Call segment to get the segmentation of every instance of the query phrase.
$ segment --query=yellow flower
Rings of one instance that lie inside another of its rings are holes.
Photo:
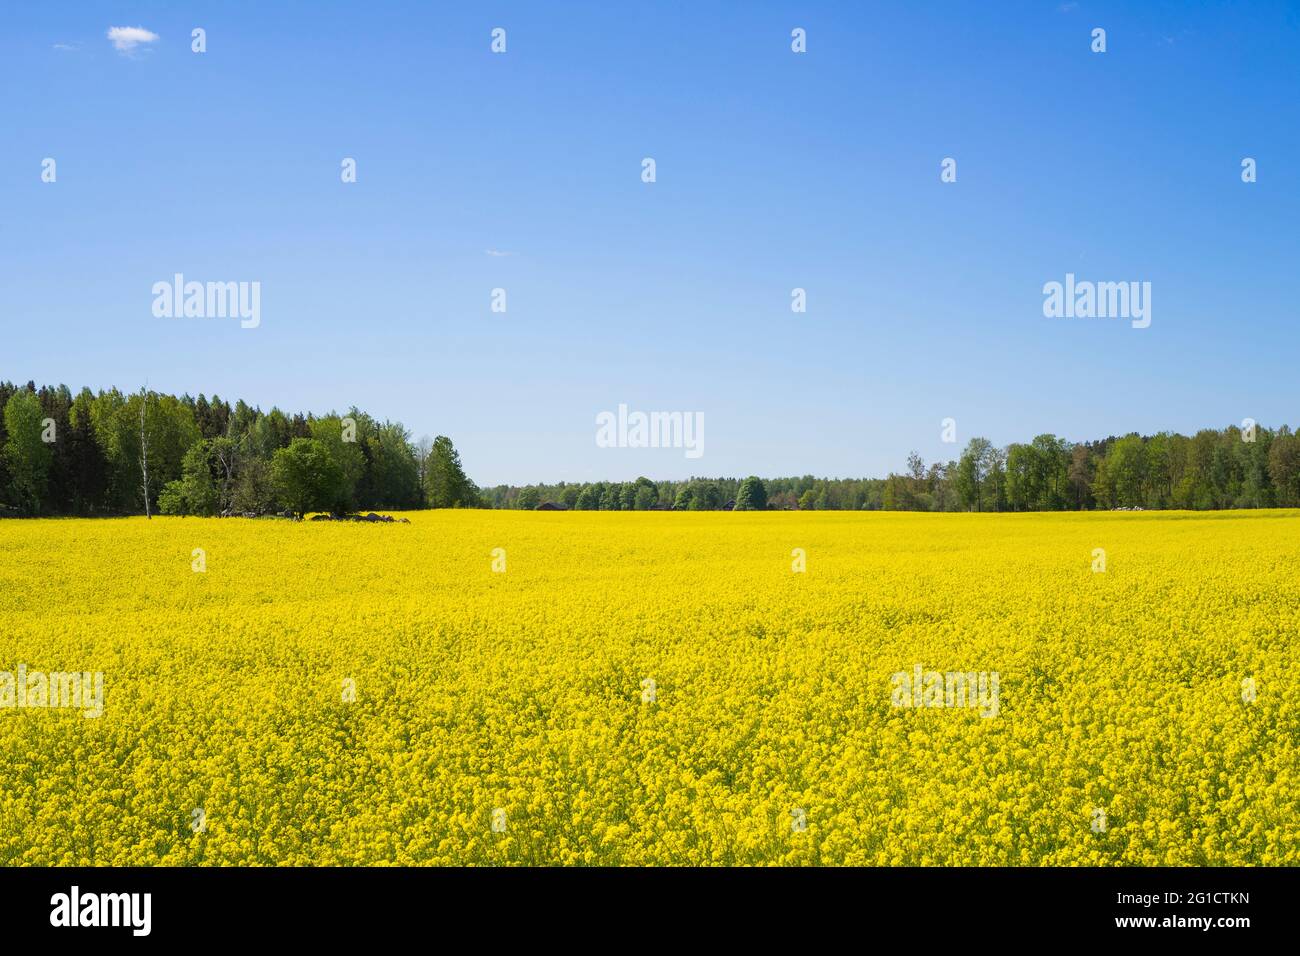
[[[0,523],[0,864],[895,865],[1300,865],[1300,547],[1296,512],[983,515],[808,513],[546,513],[450,511],[414,513],[408,526],[176,518]],[[23,674],[103,674],[102,716],[71,707],[7,705],[5,680]],[[206,572],[192,570],[192,549],[205,550]],[[791,571],[794,548],[807,554],[806,571]],[[1094,549],[1105,549],[1107,571],[1093,572]],[[493,550],[508,554],[507,571],[493,571]]]

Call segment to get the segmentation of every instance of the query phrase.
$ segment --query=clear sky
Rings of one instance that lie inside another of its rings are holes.
[[[954,417],[960,444],[978,433],[1001,445],[1049,430],[1072,440],[1256,421],[1300,425],[1300,298],[1300,6],[1294,3],[473,3],[129,3],[8,4],[0,44],[0,379],[197,393],[316,413],[355,405],[423,434],[451,436],[477,483],[748,475],[883,476],[915,448],[927,461],[959,453],[940,441],[940,420]],[[1070,272],[1085,280],[1151,282],[1151,324],[1043,317],[1043,285]],[[637,410],[702,412],[705,452],[597,448],[595,415],[622,402]],[[154,318],[152,286],[180,271],[188,280],[261,282],[261,322]],[[158,39],[113,43],[109,28],[139,26]],[[343,158],[357,159],[357,183],[340,182]],[[207,30],[207,53],[191,53],[192,28]],[[506,29],[507,53],[490,52],[492,28]],[[792,288],[807,289],[807,313],[791,312]],[[1258,182],[1241,182],[1242,158],[1257,160]],[[489,311],[495,287],[507,289],[507,313]],[[939,181],[944,157],[957,160],[957,182]],[[793,28],[807,30],[807,53],[791,52]],[[657,182],[641,182],[642,158],[656,159]],[[1106,53],[1091,52],[1093,27],[1106,29]],[[44,158],[56,159],[57,182],[41,182]]]

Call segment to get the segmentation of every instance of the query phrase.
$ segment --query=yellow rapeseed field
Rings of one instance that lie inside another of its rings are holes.
[[[555,513],[421,512],[404,525],[198,519],[0,521],[0,864],[1300,864],[1300,514],[1279,511],[1206,514]],[[94,716],[88,677],[79,709],[35,675],[102,673],[102,715]]]

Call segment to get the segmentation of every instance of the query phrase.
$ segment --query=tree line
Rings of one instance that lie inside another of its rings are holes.
[[[1204,429],[1189,437],[1169,431],[1146,437],[1134,434],[1075,444],[1048,433],[1000,448],[984,438],[973,438],[955,460],[928,464],[913,451],[905,468],[882,479],[796,477],[771,479],[693,478],[683,481],[606,482],[495,487],[484,490],[485,503],[494,508],[533,508],[547,504],[582,510],[716,510],[730,507],[793,510],[1027,511],[1135,508],[1201,510],[1300,506],[1300,440],[1287,425],[1276,429],[1230,426],[1222,430]],[[741,491],[747,481],[758,497]]]
[[[954,461],[926,463],[914,451],[901,471],[879,478],[691,478],[686,480],[503,485],[481,490],[467,478],[451,440],[442,436],[413,443],[401,423],[378,421],[354,407],[343,415],[289,414],[203,396],[81,389],[0,383],[0,515],[255,514],[464,507],[596,510],[817,510],[1024,511],[1132,508],[1203,510],[1300,506],[1300,440],[1288,426],[1204,429],[1191,436],[1168,432],[1072,443],[1049,433],[1001,448],[975,437]]]
[[[94,392],[85,387],[74,396],[68,387],[0,384],[0,514],[31,516],[152,514],[199,515],[329,512],[340,514],[369,509],[483,507],[480,490],[467,478],[451,440],[443,436],[414,443],[401,423],[378,421],[353,406],[345,415],[286,414],[277,408],[265,412],[240,400],[231,405],[218,397],[173,396],[146,390],[125,394],[116,389]]]

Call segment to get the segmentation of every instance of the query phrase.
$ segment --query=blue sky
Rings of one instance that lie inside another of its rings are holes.
[[[0,47],[5,130],[0,158],[0,379],[211,394],[317,413],[355,405],[423,434],[449,434],[478,483],[750,474],[884,475],[915,449],[928,461],[959,452],[940,441],[940,420],[954,417],[960,444],[978,433],[1001,445],[1049,430],[1072,440],[1241,422],[1300,425],[1296,370],[1300,260],[1300,6],[1284,3],[1081,3],[850,3],[444,4],[82,3],[11,6]],[[153,317],[151,286],[179,272],[199,281],[260,281],[262,324]],[[680,449],[599,449],[594,417],[623,403],[643,411],[698,411],[705,417],[704,457],[689,461]],[[1042,286],[1070,272],[1085,280],[1152,282],[1152,322],[1044,318]],[[159,38],[123,52],[106,38],[110,26],[141,26]],[[1241,158],[1257,159],[1258,183],[1241,183]],[[957,183],[940,183],[942,158],[957,159]],[[191,28],[207,30],[207,53],[190,52]],[[342,158],[357,159],[358,182],[340,182]],[[492,28],[507,29],[507,53],[490,52]],[[791,313],[792,288],[807,289],[808,312]],[[807,54],[790,51],[792,28],[807,30]],[[641,158],[657,160],[657,182],[641,182]],[[489,311],[495,287],[507,289],[508,312]],[[57,183],[40,182],[43,158],[57,160]],[[1107,30],[1107,52],[1090,51],[1092,28]]]

